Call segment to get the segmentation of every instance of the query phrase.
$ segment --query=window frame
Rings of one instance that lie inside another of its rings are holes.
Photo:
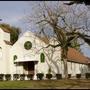
[[[46,54],[42,53],[40,55],[40,62],[43,63],[45,62],[45,55]]]
[[[32,42],[31,41],[27,41],[24,43],[24,47],[26,50],[30,50],[32,47]],[[28,43],[29,45],[30,46],[27,45]]]
[[[14,61],[18,58],[17,55],[14,55],[13,58]]]

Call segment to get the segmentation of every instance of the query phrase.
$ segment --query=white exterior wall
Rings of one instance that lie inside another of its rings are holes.
[[[16,73],[21,74],[26,73],[28,73],[23,70],[23,65],[19,64],[14,64],[13,56],[16,55],[17,55],[18,59],[15,61],[20,61],[30,59],[32,61],[38,61],[38,63],[34,65],[35,70],[35,74],[34,79],[37,79],[36,74],[39,73],[44,73],[44,77],[45,79],[45,75],[48,73],[49,65],[51,68],[51,70],[54,77],[56,73],[58,73],[64,75],[64,68],[63,61],[61,61],[61,52],[59,47],[57,48],[55,48],[55,50],[51,47],[42,49],[43,45],[44,47],[48,46],[38,38],[33,35],[34,34],[30,32],[26,32],[13,46],[8,45],[7,46],[3,40],[8,40],[8,41],[10,40],[10,36],[9,33],[6,33],[1,30],[0,31],[0,47],[2,47],[2,51],[3,55],[1,59],[0,60],[0,66],[3,68],[0,68],[0,73],[7,73],[12,74],[12,75]],[[68,74],[72,74],[72,76],[76,76],[75,75],[80,73],[85,74],[87,72],[89,72],[88,66],[84,64],[82,64],[71,62],[66,63],[68,64]],[[31,41],[32,43],[32,48],[30,50],[26,50],[24,47],[24,43],[27,41]],[[42,51],[45,55],[45,62],[43,63],[40,62],[40,53],[42,53]],[[49,55],[49,59],[48,57]]]
[[[10,41],[10,34],[8,33],[3,33],[4,40],[9,41]]]
[[[75,76],[76,72],[75,74],[75,67],[76,69],[75,64],[76,63],[72,63],[72,76]]]
[[[4,32],[0,27],[0,39],[3,40],[10,41],[10,33],[8,33]]]
[[[22,58],[23,54],[22,47],[21,49],[22,46],[18,44],[15,46],[17,47],[13,46],[10,50],[10,73],[12,74],[19,73],[17,74],[21,73],[19,74],[23,73],[22,66],[16,66],[16,64],[14,64],[14,55],[18,55],[17,56],[18,59]]]
[[[72,66],[71,62],[67,62],[68,68],[68,74],[72,74],[72,67],[71,64]]]
[[[10,64],[10,61],[9,63],[10,57],[10,50],[11,46],[9,45],[7,45],[4,51],[4,57],[3,58],[5,63],[5,67],[6,71],[5,69],[6,74],[10,74],[10,66],[9,68]]]
[[[35,74],[38,73],[42,72],[43,73],[45,74],[48,73],[49,66],[53,67],[52,68],[53,71],[54,69],[54,73],[60,73],[61,71],[59,67],[60,65],[61,67],[60,63],[59,64],[58,62],[57,64],[56,61],[54,60],[58,60],[59,58],[59,61],[60,62],[60,56],[61,58],[60,54],[61,56],[60,52],[57,52],[58,49],[59,51],[61,50],[57,48],[56,52],[55,50],[52,60],[55,62],[53,64],[53,62],[48,60],[47,56],[46,55],[45,53],[45,62],[43,63],[40,62],[40,53],[44,52],[48,53],[48,50],[47,49],[43,51],[43,49],[41,50],[39,50],[43,47],[41,46],[45,46],[45,43],[42,43],[41,40],[40,41],[37,37],[35,40],[35,36],[32,36],[31,34],[31,36],[27,33],[26,32],[23,36],[23,37],[20,38],[13,46],[10,51],[11,53],[10,58],[10,62],[12,62],[10,65],[10,73],[16,73],[16,67],[14,63],[13,62],[13,56],[16,55],[18,56],[18,60],[22,59],[23,57],[25,61],[25,58],[26,60],[25,55],[28,59],[29,56],[31,60],[37,60],[38,62],[38,64],[35,64]],[[32,43],[32,48],[30,50],[26,50],[24,47],[24,43],[27,41],[31,41]],[[21,66],[17,66],[17,70],[18,72],[22,71],[23,73],[23,67]],[[54,64],[55,63],[56,63],[56,64],[56,67]],[[52,49],[51,47],[50,50]],[[51,54],[51,51],[50,52]],[[57,70],[58,69],[60,70]]]
[[[16,55],[18,56],[18,59],[19,61],[24,59],[25,60],[30,59],[32,62],[32,60],[39,61],[40,57],[39,58],[40,54],[39,56],[40,52],[37,51],[40,49],[41,49],[41,45],[38,44],[44,44],[40,42],[40,40],[34,38],[36,37],[31,34],[29,36],[29,33],[27,32],[23,35],[24,36],[20,38],[13,46],[10,51],[11,53],[10,58],[11,56],[10,61],[12,62],[10,66],[11,67],[10,70],[11,73],[16,73],[16,67],[14,63],[13,62],[13,56]],[[26,50],[24,47],[24,43],[27,41],[30,41],[32,44],[32,48],[30,50]],[[23,71],[23,66],[17,66],[17,71],[18,73],[22,73],[26,71]],[[37,64],[35,64],[35,67],[37,67]]]
[[[2,48],[1,53],[2,51],[2,57],[0,59],[0,65],[1,69],[0,67],[0,73],[5,73],[3,74],[9,73],[9,59],[10,55],[9,51],[11,47],[10,45],[6,45],[4,41],[5,40],[6,40],[10,41],[10,37],[9,33],[4,32],[0,27],[0,47]]]

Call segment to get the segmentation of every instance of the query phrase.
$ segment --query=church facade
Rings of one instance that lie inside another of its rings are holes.
[[[62,74],[64,77],[64,68],[63,61],[61,59],[61,49],[60,47],[56,48],[51,48],[53,47],[46,48],[47,44],[48,46],[48,41],[44,39],[42,39],[37,36],[33,33],[29,31],[25,32],[16,42],[13,46],[10,42],[10,33],[6,30],[4,30],[0,28],[0,74],[11,74],[12,76],[13,77],[13,74],[33,74],[35,80],[37,79],[36,74],[39,73],[44,73],[44,79],[47,77],[45,76],[49,71],[49,69],[51,69],[51,73],[55,78],[55,74]],[[86,73],[90,71],[90,68],[89,63],[90,63],[89,59],[79,52],[72,48],[69,48],[68,55],[68,74],[72,74],[70,75],[75,76],[76,74],[80,74],[84,75]],[[55,40],[50,40],[51,45],[52,43],[56,44],[57,42],[53,41]],[[12,77],[12,81],[13,79]]]

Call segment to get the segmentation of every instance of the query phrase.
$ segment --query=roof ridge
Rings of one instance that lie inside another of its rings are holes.
[[[10,30],[9,30],[4,27],[0,27],[4,32],[10,33]]]

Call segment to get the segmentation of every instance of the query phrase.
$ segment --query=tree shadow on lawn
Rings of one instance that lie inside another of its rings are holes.
[[[67,84],[67,88],[65,89],[90,89],[90,80],[85,79],[81,80],[83,79],[78,79],[74,80],[71,80],[73,81],[65,84]]]

